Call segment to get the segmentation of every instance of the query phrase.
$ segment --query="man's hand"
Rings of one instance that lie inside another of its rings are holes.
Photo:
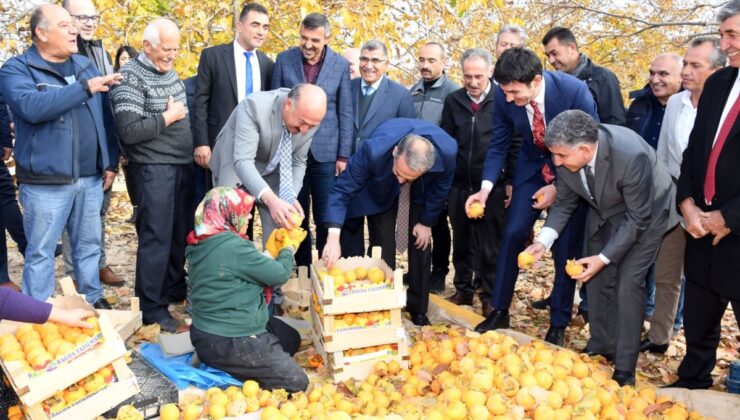
[[[82,308],[66,309],[59,307],[53,307],[47,320],[54,322],[63,324],[72,327],[86,328],[88,329],[93,326],[86,322],[84,319],[97,315],[93,312]]]
[[[700,208],[696,206],[691,198],[686,198],[679,204],[680,211],[685,220],[686,230],[695,240],[703,237],[708,234],[708,232],[703,225],[701,216],[699,215],[702,213]]]
[[[535,241],[522,252],[524,252],[529,254],[533,256],[535,260],[535,262],[540,260],[543,256],[546,251],[545,246],[540,242]]]
[[[326,269],[331,269],[336,262],[341,256],[340,234],[335,232],[329,232],[328,234],[327,241],[323,249],[322,256],[322,260]]]
[[[279,227],[284,227],[289,229],[294,227],[291,220],[291,214],[295,212],[295,208],[290,204],[281,199],[273,192],[268,190],[263,193],[261,200],[268,207],[271,217]]]
[[[306,217],[301,205],[299,201],[297,200],[295,200],[293,204],[293,208],[294,208],[296,213],[301,216],[302,221]]]
[[[415,238],[415,245],[417,249],[424,250],[431,244],[431,227],[426,226],[418,222],[412,229],[412,234]]]
[[[470,214],[470,207],[473,203],[478,202],[485,209],[486,202],[491,191],[486,189],[482,189],[476,193],[469,196],[465,203],[465,208],[466,214]]]
[[[207,169],[211,156],[211,151],[210,146],[205,145],[201,146],[195,147],[194,152],[194,157],[196,164],[203,168]]]
[[[12,154],[13,150],[13,148],[11,147],[3,147],[3,153],[2,157],[3,161],[5,161],[9,160]]]
[[[96,77],[88,80],[87,82],[89,91],[93,94],[100,92],[108,92],[112,86],[119,85],[123,79],[123,76],[119,73],[114,73],[109,75]]]
[[[175,122],[183,119],[187,114],[187,109],[185,104],[181,102],[176,102],[171,95],[168,100],[167,107],[166,111],[162,114],[164,118],[166,126],[168,126]]]
[[[544,210],[550,207],[554,204],[556,197],[557,189],[554,184],[550,184],[543,187],[536,191],[532,197],[534,201],[532,205],[533,208],[539,210]]]
[[[335,166],[335,176],[338,176],[346,169],[347,163],[346,161],[341,161],[337,160]]]
[[[719,210],[713,210],[715,211],[705,212],[700,211],[699,214],[700,223],[705,230],[714,235],[718,234],[721,231],[726,228],[725,220]]]
[[[723,238],[731,233],[731,231],[729,228],[725,227],[715,234],[715,236],[713,240],[713,246],[716,246]]]
[[[106,170],[104,171],[103,182],[103,191],[106,191],[111,188],[116,176],[116,172],[110,170]]]
[[[511,203],[511,200],[513,192],[513,187],[510,183],[505,186],[505,197],[504,202],[505,208],[508,208]]]
[[[578,259],[575,263],[584,265],[585,269],[581,274],[577,276],[573,276],[572,279],[578,281],[587,282],[602,270],[606,265],[602,259],[597,255],[596,255]]]

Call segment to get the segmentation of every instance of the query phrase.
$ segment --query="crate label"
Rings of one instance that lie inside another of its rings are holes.
[[[361,283],[359,284],[354,284],[342,286],[335,290],[334,297],[343,297],[351,295],[365,294],[369,293],[384,292],[392,289],[391,284],[386,283],[378,285],[370,285]]]
[[[50,362],[44,369],[36,370],[29,372],[29,377],[34,378],[53,371],[62,365],[65,364],[103,342],[103,336],[101,331],[78,347],[77,347],[71,352],[64,355]]]

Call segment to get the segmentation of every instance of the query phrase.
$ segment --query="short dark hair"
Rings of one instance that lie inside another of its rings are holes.
[[[497,83],[505,85],[514,82],[520,82],[529,85],[537,75],[542,75],[543,71],[543,67],[541,61],[532,50],[525,48],[510,48],[503,53],[496,64],[494,72],[494,78]]]
[[[32,10],[30,17],[30,28],[32,40],[37,40],[36,28],[47,29],[48,21],[42,10],[44,5],[39,5]]]
[[[571,30],[567,28],[563,27],[554,27],[548,31],[545,35],[542,40],[542,46],[546,45],[554,38],[556,38],[560,44],[568,44],[573,43],[578,49],[578,45],[575,36]]]
[[[251,2],[245,4],[242,9],[239,16],[239,21],[243,21],[252,10],[260,14],[268,15],[268,10],[263,6],[257,3]]]
[[[120,57],[125,51],[131,59],[135,59],[138,55],[137,50],[133,47],[128,45],[124,45],[119,47],[116,53],[115,57],[114,66],[114,70],[117,71],[120,69]]]
[[[388,50],[385,44],[380,41],[374,39],[366,42],[362,45],[360,49],[361,53],[364,51],[373,51],[378,50],[382,51],[385,56],[388,57]]]
[[[330,25],[329,21],[325,15],[320,13],[311,13],[304,17],[300,27],[310,30],[314,30],[323,27],[325,30],[325,35],[329,36],[330,30]]]

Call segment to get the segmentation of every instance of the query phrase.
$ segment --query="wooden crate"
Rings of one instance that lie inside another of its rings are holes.
[[[405,330],[402,323],[401,309],[390,309],[390,325],[371,327],[354,327],[350,329],[343,329],[337,330],[336,325],[335,315],[322,315],[317,313],[311,305],[311,312],[315,334],[321,341],[326,352],[335,352],[353,348],[360,348],[396,342],[405,336]]]
[[[308,267],[302,266],[298,268],[298,276],[291,279],[281,287],[286,303],[297,307],[302,311],[307,311],[311,300],[311,281],[308,274]]]
[[[130,310],[95,310],[99,313],[106,313],[117,331],[123,340],[126,340],[134,334],[142,325],[142,314],[140,310],[140,303],[138,297],[130,297]],[[71,278],[67,276],[59,280],[64,296],[75,296],[79,295]]]
[[[314,262],[311,268],[311,278],[314,290],[322,307],[322,313],[326,315],[333,315],[403,308],[406,303],[406,294],[403,284],[402,270],[398,269],[393,272],[380,257],[380,247],[373,247],[371,258],[363,257],[353,257],[339,260],[336,265],[343,269],[358,266],[375,266],[383,269],[387,278],[392,278],[390,286],[380,289],[370,289],[341,296],[334,296],[334,281],[331,275],[326,274],[322,280],[318,273],[325,269],[321,260]]]
[[[0,365],[22,404],[31,407],[43,401],[72,384],[123,357],[126,353],[125,344],[113,326],[107,314],[101,312],[98,319],[101,332],[58,361],[54,361],[42,371],[29,373],[24,370],[21,363],[13,361],[9,362],[0,361]],[[52,299],[55,304],[66,307],[90,307],[80,296],[65,296]],[[22,323],[7,321],[1,321],[0,326],[0,335],[13,334]]]
[[[135,376],[126,364],[124,358],[119,358],[112,363],[115,372],[116,380],[98,391],[89,395],[56,413],[50,414],[45,411],[41,403],[25,407],[26,416],[31,420],[76,420],[88,418],[93,418],[102,414],[139,392],[139,388]]]
[[[387,362],[395,360],[400,364],[401,368],[408,368],[408,344],[405,336],[392,343],[398,345],[398,350],[396,354],[374,357],[371,355],[365,355],[349,357],[345,356],[344,351],[330,352],[325,350],[321,342],[314,332],[314,341],[316,350],[323,358],[332,375],[335,382],[341,382],[353,378],[357,380],[364,380],[373,372],[376,364],[382,361]]]

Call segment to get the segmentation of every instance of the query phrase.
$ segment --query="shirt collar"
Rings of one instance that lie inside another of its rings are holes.
[[[373,91],[377,91],[385,75],[382,75],[378,80],[371,85],[370,85],[373,89]],[[365,87],[368,86],[364,79],[361,79],[361,87],[363,91]]]
[[[235,54],[239,55],[244,56],[244,53],[247,52],[236,39],[233,42]],[[256,53],[257,49],[256,48],[250,52],[254,55],[256,55]]]
[[[328,47],[329,46],[325,46],[322,51],[319,61],[314,64],[310,64],[303,55],[304,54],[301,54],[302,62],[304,65],[314,66],[318,66],[322,64],[325,59],[327,53]]]
[[[546,92],[545,79],[544,74],[542,74],[541,89],[537,96],[534,99],[537,104],[541,107],[544,107],[545,103],[545,90]]]
[[[594,153],[591,160],[589,161],[588,166],[590,166],[591,170],[593,171],[595,167],[595,164],[598,153],[598,141],[593,145],[595,145],[594,149]]]
[[[480,104],[488,95],[490,92],[493,82],[491,78],[487,87],[483,93],[482,93],[478,99],[473,98],[466,89],[466,93],[471,100],[477,104]]]

